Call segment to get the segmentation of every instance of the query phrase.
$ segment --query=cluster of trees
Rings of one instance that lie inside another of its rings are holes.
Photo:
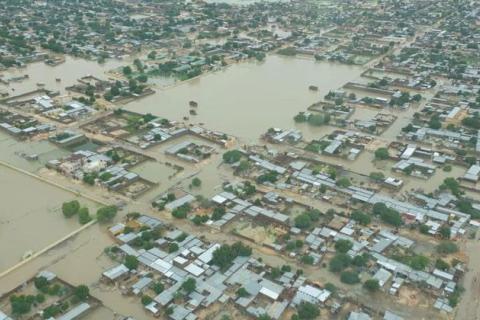
[[[90,173],[85,173],[83,176],[83,182],[87,183],[88,184],[93,186],[98,175],[96,172],[92,172]]]
[[[410,252],[409,253],[403,254],[398,253],[392,255],[392,259],[393,259],[410,266],[412,269],[419,270],[423,270],[428,266],[430,262],[429,258],[423,255]]]
[[[299,240],[291,240],[287,242],[286,246],[286,250],[288,251],[292,251],[300,249],[303,247],[304,243],[302,240],[298,239]]]
[[[260,184],[267,183],[265,182],[274,183],[277,181],[278,177],[278,173],[274,171],[269,171],[263,174],[262,174],[256,178],[256,182]]]
[[[313,209],[305,211],[296,217],[295,216],[294,222],[296,227],[302,229],[308,229],[313,225],[311,224],[319,220],[321,213],[318,209]]]
[[[139,262],[137,258],[137,257],[131,255],[127,255],[124,260],[124,265],[130,270],[134,270],[138,268]]]
[[[371,219],[370,215],[367,214],[362,211],[358,210],[354,210],[351,214],[350,217],[354,220],[361,224],[366,226],[366,225],[370,224],[371,220]]]
[[[462,120],[462,124],[467,127],[478,130],[480,129],[480,116],[478,112],[477,112],[473,115],[475,116],[465,118]]]
[[[124,86],[121,81],[116,81],[111,87],[104,95],[104,98],[109,101],[118,96],[123,96],[125,97],[130,95],[133,93],[137,94],[141,94],[145,88],[145,85],[138,84],[138,82],[146,82],[148,78],[142,77],[135,79],[130,79],[128,82],[128,87]]]
[[[320,315],[320,311],[318,307],[314,304],[307,302],[301,302],[300,304],[296,306],[296,309],[297,313],[292,316],[290,320],[311,320],[315,319]]]
[[[363,255],[358,255],[353,258],[347,254],[343,252],[337,251],[336,255],[330,260],[329,265],[329,271],[336,273],[341,272],[351,266],[358,267],[365,267],[368,263],[370,259],[370,255],[366,253],[362,254]],[[341,249],[345,249],[343,246]]]
[[[325,149],[330,143],[329,141],[325,140],[315,141],[317,140],[313,140],[306,146],[305,150],[315,153],[319,153]]]
[[[458,197],[462,195],[463,193],[460,188],[460,184],[458,182],[455,178],[450,177],[445,179],[444,179],[443,183],[439,186],[440,190],[448,190],[454,195]]]
[[[30,313],[33,307],[46,301],[45,295],[60,295],[64,294],[59,284],[52,284],[44,277],[37,277],[34,281],[34,286],[40,293],[33,295],[12,295],[10,298],[10,302],[12,310],[12,314],[19,316]],[[69,306],[68,302],[65,302],[59,305],[53,305],[48,307],[43,310],[43,318],[47,319],[67,310]],[[89,297],[89,288],[84,285],[79,285],[73,289],[73,298],[77,301],[86,301]]]
[[[131,245],[135,247],[136,248],[141,248],[147,250],[148,250],[154,247],[154,242],[161,237],[161,236],[163,232],[163,228],[161,227],[157,227],[152,229],[148,229],[142,228],[143,231],[141,232],[140,237],[138,237],[132,241]],[[127,228],[123,229],[125,234],[129,233],[133,231],[133,229],[127,227]]]
[[[401,97],[392,97],[389,103],[392,106],[396,106],[394,105],[401,106],[410,101],[410,94],[407,92],[402,92],[400,96]],[[418,98],[418,102],[421,98],[421,95],[419,100]]]
[[[30,312],[32,307],[35,303],[39,303],[43,302],[45,298],[39,298],[41,299],[36,298],[40,296],[26,295],[22,295],[18,296],[13,294],[10,298],[10,303],[13,316],[14,315],[21,315],[26,314]]]
[[[329,123],[331,119],[331,117],[328,113],[314,114],[310,114],[307,116],[308,115],[303,112],[299,112],[294,118],[295,122],[300,123],[308,122],[310,125],[315,126],[321,126]]]
[[[192,208],[191,207],[188,203],[186,203],[181,206],[176,208],[172,210],[172,216],[179,219],[185,219]]]
[[[353,246],[353,244],[351,241],[347,240],[339,239],[335,244],[335,250],[338,252],[346,254]]]
[[[242,157],[242,152],[238,150],[232,150],[225,152],[222,157],[224,162],[228,164],[232,164],[238,162]]]
[[[213,212],[211,218],[216,221],[219,220],[225,215],[226,211],[224,207],[216,207]]]
[[[70,218],[74,216],[74,215],[78,215],[78,219],[81,225],[91,222],[92,218],[90,215],[89,210],[87,207],[81,207],[79,202],[77,200],[73,200],[68,202],[64,202],[62,205],[62,211],[63,215],[67,218]]]
[[[212,264],[219,266],[223,270],[227,269],[232,263],[235,258],[239,256],[250,256],[253,250],[249,247],[244,245],[240,242],[237,242],[232,245],[225,244],[221,246],[213,252]]]
[[[200,225],[205,223],[209,220],[209,216],[207,215],[196,215],[192,218],[192,222],[196,225]]]
[[[383,222],[391,225],[395,227],[400,227],[403,223],[403,221],[399,212],[393,209],[389,208],[383,203],[374,203],[372,213],[380,217]]]

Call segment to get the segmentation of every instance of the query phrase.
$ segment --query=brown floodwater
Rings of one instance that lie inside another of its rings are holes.
[[[91,75],[99,78],[106,79],[105,72],[118,67],[126,63],[125,61],[117,60],[110,60],[101,64],[95,61],[91,61],[67,56],[65,62],[56,66],[51,66],[47,65],[43,62],[36,62],[28,65],[24,68],[16,69],[11,69],[1,73],[5,79],[27,75],[29,75],[29,78],[18,82],[10,82],[8,85],[0,84],[0,89],[7,89],[11,96],[12,96],[38,89],[37,83],[42,83],[46,89],[54,91],[60,91],[62,94],[66,92],[65,87],[75,84],[79,78],[87,75]],[[59,82],[55,81],[58,77],[61,81]]]
[[[325,62],[316,62],[311,60],[285,57],[271,55],[263,62],[246,62],[233,65],[226,69],[205,75],[201,77],[164,89],[158,89],[156,93],[143,99],[127,104],[124,108],[133,111],[152,114],[171,119],[180,120],[187,115],[192,123],[204,123],[207,128],[218,130],[241,138],[246,142],[253,142],[270,127],[290,128],[295,126],[293,119],[294,115],[300,111],[304,111],[311,104],[321,99],[329,90],[333,90],[339,87],[344,83],[355,79],[361,74],[362,68]],[[303,126],[298,127],[307,129],[303,131],[307,138],[318,136],[319,129]],[[189,104],[191,100],[198,102],[197,116],[189,116]],[[309,85],[316,85],[319,89],[316,93],[308,90]]]
[[[0,165],[0,192],[1,196],[0,225],[0,250],[1,254],[0,265],[0,271],[4,270],[20,261],[27,251],[36,252],[80,227],[79,223],[75,218],[65,219],[60,211],[62,203],[76,198],[73,194],[40,181],[34,178],[7,168]],[[95,205],[85,199],[77,199],[83,204],[93,210]]]
[[[0,160],[4,161],[17,167],[30,172],[34,172],[41,168],[43,168],[49,160],[58,159],[71,153],[67,150],[61,149],[45,140],[39,141],[28,141],[30,140],[20,141],[3,132],[0,132]],[[32,161],[26,159],[25,156],[35,155],[38,155],[38,160]]]

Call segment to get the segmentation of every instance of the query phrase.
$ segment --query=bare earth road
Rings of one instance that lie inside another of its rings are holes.
[[[467,271],[465,275],[463,285],[465,290],[460,301],[455,319],[462,320],[475,320],[480,319],[480,247],[480,243],[476,238],[473,240],[468,240],[466,243],[465,251],[468,257]]]

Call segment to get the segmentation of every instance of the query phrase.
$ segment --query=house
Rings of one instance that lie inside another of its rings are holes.
[[[103,278],[108,280],[109,281],[114,282],[126,277],[129,273],[129,270],[125,265],[121,264],[119,265],[114,267],[106,271],[102,274]]]

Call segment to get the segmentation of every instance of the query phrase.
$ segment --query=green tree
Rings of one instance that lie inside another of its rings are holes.
[[[370,279],[365,281],[363,286],[364,286],[368,291],[373,292],[377,291],[380,287],[379,283],[377,279]]]
[[[29,296],[21,295],[19,296],[14,295],[10,296],[10,301],[12,312],[12,314],[17,315],[22,315],[30,312],[32,305],[35,300],[35,296]]]
[[[213,253],[212,263],[218,266],[222,269],[226,269],[231,265],[233,260],[238,256],[250,256],[252,252],[251,248],[242,244],[241,242],[236,242],[232,246],[225,244],[216,249]]]
[[[124,264],[129,270],[133,270],[138,268],[139,262],[136,256],[128,255],[125,257]]]
[[[343,188],[348,188],[351,184],[350,180],[346,177],[342,177],[340,178],[336,181],[336,185]]]
[[[197,188],[201,186],[202,182],[198,177],[194,177],[196,178],[193,178],[191,184],[192,186]]]
[[[237,296],[240,297],[248,297],[249,295],[248,291],[243,287],[240,287],[236,292]]]
[[[329,267],[330,271],[335,272],[340,272],[350,266],[352,259],[349,255],[342,253],[338,253],[330,260],[329,265]]]
[[[196,287],[196,280],[193,278],[189,278],[184,282],[182,283],[181,288],[188,294],[194,291]]]
[[[168,252],[171,253],[175,252],[179,250],[179,247],[177,243],[173,242],[171,242],[170,244],[169,242]]]
[[[447,271],[450,267],[450,265],[445,261],[439,258],[439,259],[436,260],[435,264],[435,268],[439,269],[440,270]]]
[[[185,219],[190,211],[191,211],[191,206],[187,203],[183,205],[172,210],[172,216],[178,219]]]
[[[302,302],[296,307],[299,318],[303,320],[309,320],[317,318],[320,314],[320,312],[317,306],[311,303],[307,302]]]
[[[152,303],[153,301],[153,300],[150,296],[146,295],[143,295],[141,299],[141,301],[142,305],[146,306]]]
[[[224,207],[216,207],[213,212],[211,218],[216,221],[221,219],[225,214],[226,212]]]
[[[301,213],[303,214],[298,215],[294,220],[295,227],[302,229],[307,229],[311,227],[312,221],[311,217],[306,213]]]
[[[124,75],[129,76],[132,74],[132,70],[130,66],[127,66],[123,67],[122,71]]]
[[[157,295],[163,292],[164,290],[164,286],[162,282],[158,281],[156,282],[152,285],[152,289]]]
[[[77,200],[73,200],[69,202],[64,202],[62,205],[62,212],[65,217],[69,218],[78,213],[78,212],[80,208],[80,204]]]
[[[440,235],[443,239],[450,239],[451,231],[450,227],[448,226],[443,226],[439,229],[439,233]]]
[[[208,219],[209,219],[207,215],[196,215],[192,218],[192,222],[196,225],[200,225],[208,221]]]
[[[46,292],[46,289],[47,291],[49,284],[49,280],[48,282],[47,278],[41,276],[35,278],[34,283],[35,288],[42,292]]]
[[[381,218],[384,222],[393,226],[398,227],[402,225],[403,223],[403,221],[400,215],[397,211],[390,209],[388,211],[384,212],[381,214]]]
[[[87,207],[82,207],[79,211],[78,213],[79,223],[83,225],[91,221],[92,219],[90,215],[89,210]]]
[[[352,212],[350,217],[362,225],[366,225],[370,224],[371,220],[370,216],[367,214],[359,210],[356,210]]]
[[[231,150],[226,152],[223,155],[223,161],[229,164],[232,164],[238,162],[241,158],[243,153],[238,150]]]
[[[112,206],[106,206],[98,209],[96,214],[97,218],[97,220],[101,223],[106,223],[112,221],[113,219],[116,215],[118,210],[116,206],[110,205]]]
[[[340,253],[346,253],[353,247],[353,243],[351,241],[343,239],[339,239],[335,244],[335,250]]]
[[[367,264],[370,258],[370,256],[366,253],[361,254],[363,255],[357,255],[353,258],[352,263],[352,265],[359,267],[365,267]]]
[[[377,149],[374,154],[375,154],[375,159],[380,160],[385,160],[389,159],[389,156],[388,149],[382,147]]]
[[[426,257],[422,255],[414,255],[410,260],[410,264],[409,262],[410,267],[411,267],[416,270],[423,270],[427,267],[429,263],[429,259]]]
[[[74,293],[75,297],[81,301],[85,301],[88,299],[89,295],[89,288],[85,285],[79,285],[74,289]]]
[[[433,129],[440,129],[442,126],[442,124],[438,115],[433,115],[429,121],[429,122],[428,126]]]

